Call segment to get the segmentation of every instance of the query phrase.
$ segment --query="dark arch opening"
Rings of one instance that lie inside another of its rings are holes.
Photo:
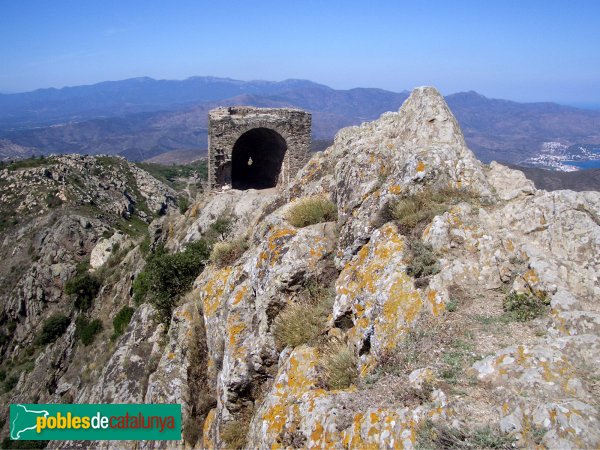
[[[231,175],[231,181],[233,189],[263,189],[275,187],[277,183],[287,148],[286,142],[280,134],[268,128],[255,128],[241,135],[234,145],[232,152]]]

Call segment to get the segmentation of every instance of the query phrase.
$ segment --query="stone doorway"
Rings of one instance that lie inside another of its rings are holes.
[[[231,172],[231,184],[234,189],[264,189],[276,187],[287,148],[287,144],[281,135],[275,131],[267,128],[256,128],[243,133],[235,143],[232,151]]]

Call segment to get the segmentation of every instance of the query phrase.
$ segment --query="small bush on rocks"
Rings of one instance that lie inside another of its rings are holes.
[[[54,314],[44,321],[41,333],[40,333],[35,342],[41,345],[45,345],[53,342],[64,333],[67,329],[70,323],[70,319],[66,316],[62,314]]]
[[[513,291],[506,296],[503,301],[503,309],[514,321],[524,322],[542,316],[546,312],[549,305],[549,301],[545,295],[540,297],[535,295],[525,294],[524,293],[520,294]]]
[[[289,223],[295,227],[300,228],[319,223],[337,220],[337,208],[334,202],[319,196],[314,196],[301,199],[291,206],[287,214],[287,219]]]
[[[91,344],[94,340],[96,335],[103,329],[103,325],[101,319],[95,319],[91,321],[84,316],[79,316],[76,321],[76,335],[81,341],[83,345],[87,346]]]
[[[247,250],[248,246],[246,239],[235,239],[231,241],[218,242],[214,245],[210,257],[210,261],[218,267],[220,268],[232,265],[236,261],[238,260],[243,253]]]
[[[76,309],[83,311],[88,310],[92,305],[93,301],[100,289],[100,283],[98,279],[87,271],[83,273],[80,273],[70,280],[65,285],[65,293],[76,296],[74,305]]]
[[[353,348],[337,339],[333,339],[325,344],[321,359],[321,363],[324,370],[324,383],[331,389],[345,389],[352,385],[358,377],[358,373],[357,366],[358,360]]]
[[[130,321],[134,313],[134,308],[127,306],[123,306],[116,315],[113,320],[113,329],[114,327],[113,339],[119,336],[124,332]]]
[[[202,271],[208,259],[210,252],[209,244],[202,239],[187,245],[186,250],[171,255],[161,246],[148,256],[146,265],[136,278],[133,284],[134,300],[139,304],[146,301],[154,305],[158,310],[160,320],[168,326],[173,308],[181,295],[188,291],[193,281]]]
[[[415,278],[423,278],[438,273],[440,269],[438,260],[434,253],[430,244],[426,244],[419,240],[416,239],[409,242],[409,251],[407,267],[407,273]]]

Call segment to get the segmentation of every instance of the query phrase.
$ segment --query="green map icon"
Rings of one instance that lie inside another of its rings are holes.
[[[11,413],[10,434],[11,440],[27,439],[27,436],[22,436],[31,433],[25,433],[30,430],[35,430],[37,425],[37,417],[41,416],[46,417],[50,414],[45,410],[37,410],[29,409],[25,406],[20,404],[10,406],[15,409]]]

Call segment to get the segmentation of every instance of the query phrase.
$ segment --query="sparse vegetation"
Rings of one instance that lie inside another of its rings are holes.
[[[185,196],[179,196],[177,200],[178,200],[178,207],[181,214],[185,214],[189,207],[189,199]]]
[[[332,308],[335,295],[332,290],[315,280],[311,279],[305,282],[302,290],[296,301],[285,307],[274,320],[273,327],[273,335],[278,346],[282,347],[289,346],[293,347],[313,341],[322,333],[325,328],[327,318]]]
[[[391,220],[396,221],[402,233],[406,235],[413,234],[411,235],[418,236],[426,224],[430,222],[434,217],[443,213],[448,210],[450,206],[462,202],[472,202],[477,198],[476,194],[471,191],[464,189],[446,188],[435,190],[430,187],[417,193],[405,196],[389,204],[383,214],[384,221]]]
[[[549,301],[545,295],[539,296],[531,294],[512,292],[505,297],[503,304],[503,308],[506,314],[512,319],[516,321],[523,322],[542,316],[548,311]]]
[[[113,320],[113,324],[114,332],[112,338],[114,339],[119,336],[124,332],[130,321],[135,311],[132,307],[124,306],[119,311],[116,315]]]
[[[62,205],[63,201],[55,194],[57,193],[52,193],[48,192],[46,196],[46,203],[49,208],[54,208],[59,206]]]
[[[25,159],[10,162],[6,168],[10,171],[21,169],[26,169],[45,166],[52,165],[56,162],[51,158],[42,158],[38,159],[34,157],[31,158]]]
[[[431,245],[423,243],[422,240],[414,239],[410,241],[409,240],[407,260],[407,273],[415,278],[423,278],[438,273],[440,269],[438,260],[434,253]]]
[[[211,224],[209,230],[206,235],[206,239],[210,240],[225,239],[233,227],[233,223],[231,217],[224,215],[219,217],[216,221]]]
[[[239,449],[243,448],[246,442],[246,437],[248,429],[248,423],[238,421],[234,420],[225,424],[222,429],[221,434],[221,438],[226,445],[226,448],[231,449]]]
[[[457,384],[463,376],[464,369],[472,363],[474,358],[473,357],[474,345],[470,340],[456,338],[452,341],[443,356],[443,366],[440,374],[443,379],[450,384]]]
[[[79,273],[65,284],[65,293],[76,296],[74,304],[75,308],[82,311],[88,310],[92,305],[94,299],[99,292],[101,283],[95,276],[86,271]]]
[[[203,269],[208,259],[210,252],[210,248],[206,241],[202,239],[188,245],[185,250],[178,253],[170,254],[163,247],[159,247],[148,256],[145,268],[136,278],[133,285],[134,299],[138,304],[145,301],[152,303],[159,311],[160,320],[168,325],[172,311],[179,297],[187,291],[193,281]]]
[[[87,346],[91,344],[94,340],[96,335],[103,329],[103,325],[101,320],[95,319],[91,321],[84,316],[79,316],[76,320],[76,337],[80,339],[83,345]]]
[[[299,200],[290,207],[287,214],[287,219],[290,224],[298,228],[304,227],[318,223],[337,220],[337,209],[336,204],[326,198],[318,196],[304,198]]]
[[[446,311],[451,312],[456,312],[458,308],[458,304],[456,300],[454,298],[450,298],[446,305]]]
[[[16,375],[14,374],[9,376],[4,380],[3,388],[4,386],[4,392],[10,392],[17,384],[20,378]]]
[[[321,364],[324,370],[324,383],[331,389],[345,389],[352,385],[358,377],[358,371],[357,366],[358,360],[354,350],[351,346],[337,339],[332,339],[326,343],[322,352],[321,360]]]
[[[420,426],[417,433],[417,437],[416,448],[422,450],[452,449],[457,450],[480,449],[512,449],[515,439],[511,436],[502,432],[497,428],[493,428],[489,426],[471,429],[466,428],[457,428],[451,427],[443,423],[437,422],[427,419]]]
[[[246,239],[239,238],[241,239],[235,239],[230,241],[218,242],[213,246],[210,257],[210,261],[218,267],[222,267],[229,266],[239,259],[240,256],[247,250],[248,246]]]
[[[64,334],[70,323],[70,320],[67,316],[57,313],[52,315],[44,321],[41,333],[36,339],[36,343],[40,345],[45,345],[53,342]]]
[[[193,163],[182,165],[166,165],[151,163],[136,163],[136,165],[150,174],[157,179],[176,189],[181,187],[177,182],[177,178],[189,178],[196,174],[200,180],[206,180],[208,177],[208,161],[204,159]]]

